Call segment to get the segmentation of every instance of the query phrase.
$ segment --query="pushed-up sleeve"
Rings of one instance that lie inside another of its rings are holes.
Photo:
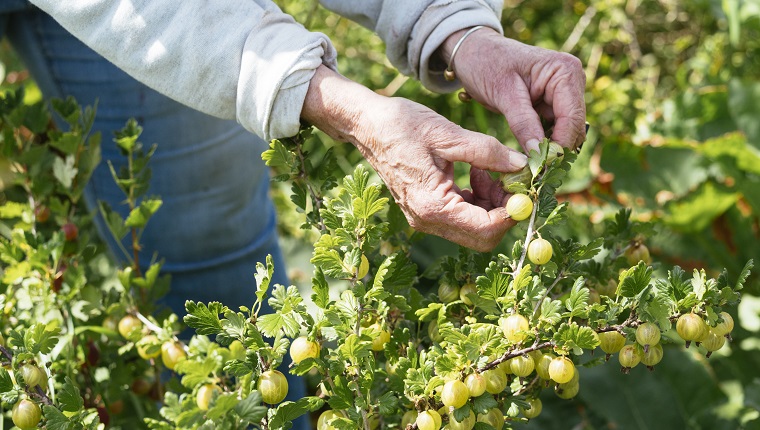
[[[386,44],[386,54],[392,64],[403,73],[419,79],[426,88],[438,92],[451,92],[462,85],[457,81],[449,82],[444,79],[443,72],[445,65],[436,64],[435,53],[447,37],[460,30],[479,25],[487,26],[503,33],[500,21],[504,1],[486,0],[430,0],[420,1],[398,0],[320,0],[324,6],[376,32]]]
[[[235,0],[219,1],[197,0],[167,1],[141,0],[30,0],[37,6],[49,14],[66,29],[98,53],[135,78],[165,95],[198,110],[218,117],[237,120],[242,126],[267,140],[296,134],[300,126],[300,114],[311,77],[321,64],[336,69],[336,51],[325,35],[307,30],[269,0]]]

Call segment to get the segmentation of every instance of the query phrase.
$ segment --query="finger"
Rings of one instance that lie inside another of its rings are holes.
[[[510,129],[515,136],[518,142],[527,153],[531,150],[538,150],[538,142],[544,138],[544,132],[539,115],[534,108],[532,100],[527,87],[519,76],[515,76],[511,81],[507,81],[509,85],[503,98],[504,102],[500,109],[507,121]]]
[[[555,116],[554,129],[551,138],[564,147],[574,148],[585,139],[586,106],[584,101],[585,77],[580,61],[576,58],[568,55],[562,57],[562,73],[553,87],[554,91],[545,98],[551,105]]]
[[[480,169],[472,168],[470,174],[470,182],[473,190],[474,200],[480,206],[488,210],[502,206],[508,194],[503,189],[500,182],[493,180],[488,173]]]
[[[457,139],[441,143],[435,148],[436,154],[450,162],[457,161],[466,162],[477,168],[499,172],[511,172],[521,170],[527,163],[527,156],[507,147],[493,137],[463,129]]]
[[[501,207],[488,211],[481,207],[469,204],[462,201],[443,206],[440,214],[445,222],[440,225],[441,236],[456,243],[482,252],[491,250],[498,245],[507,230],[514,225],[514,221],[508,217],[505,209]]]
[[[419,231],[437,235],[464,246],[480,251],[488,251],[494,248],[501,240],[506,231],[516,223],[507,217],[506,210],[502,207],[488,211],[478,206],[467,203],[461,196],[452,192],[448,194],[444,200],[429,199],[424,202],[418,202],[416,207],[425,209],[411,217],[412,227]]]

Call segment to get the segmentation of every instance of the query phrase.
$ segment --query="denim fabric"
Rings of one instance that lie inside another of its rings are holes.
[[[135,117],[144,130],[140,140],[146,148],[156,142],[157,149],[151,161],[152,175],[148,195],[159,195],[164,205],[150,221],[142,238],[141,264],[145,266],[156,256],[165,260],[163,272],[172,275],[171,292],[163,302],[180,316],[184,315],[184,300],[219,301],[236,311],[239,305],[250,306],[253,302],[255,287],[255,266],[271,253],[276,268],[274,282],[288,285],[275,227],[275,212],[268,194],[268,171],[260,156],[267,144],[232,121],[222,120],[197,112],[163,96],[136,81],[88,48],[58,25],[53,19],[36,9],[17,4],[16,0],[0,0],[0,27],[27,66],[46,98],[73,95],[81,105],[98,105],[94,129],[102,134],[103,161],[94,174],[84,197],[92,210],[99,199],[125,214],[124,197],[112,179],[106,162],[110,161],[117,170],[126,162],[112,141],[113,131],[122,128],[129,118]],[[98,215],[95,222],[117,259],[121,253]],[[305,390],[303,380],[289,376],[291,399],[303,397]],[[304,419],[295,428],[308,429],[308,422]]]

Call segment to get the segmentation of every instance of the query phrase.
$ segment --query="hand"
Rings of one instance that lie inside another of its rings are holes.
[[[495,138],[463,129],[423,106],[405,99],[382,97],[340,76],[324,67],[320,67],[311,82],[302,113],[302,117],[337,139],[348,140],[355,144],[385,182],[413,228],[419,231],[440,236],[465,246],[481,251],[492,250],[515,222],[508,218],[504,205],[508,197],[499,184],[483,171],[507,172],[521,170],[526,164],[526,156],[504,146]],[[460,190],[454,182],[452,165],[455,160],[471,164],[471,190]]]
[[[585,139],[585,105],[584,101],[585,75],[580,61],[572,55],[531,46],[506,38],[488,27],[474,32],[465,39],[454,58],[454,70],[469,95],[488,108],[505,115],[511,130],[524,149],[537,149],[538,141],[545,137],[540,117],[553,122],[554,128],[551,139],[568,148],[577,148]],[[462,30],[451,35],[441,47],[441,54],[447,65],[453,47],[466,31]]]

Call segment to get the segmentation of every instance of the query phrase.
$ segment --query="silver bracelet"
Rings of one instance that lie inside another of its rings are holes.
[[[456,76],[454,70],[454,62],[455,56],[458,50],[466,38],[470,35],[476,31],[486,27],[482,25],[478,25],[468,30],[458,41],[455,45],[452,51],[449,61],[448,65],[444,72],[444,78],[448,81],[452,81],[456,79]]]

